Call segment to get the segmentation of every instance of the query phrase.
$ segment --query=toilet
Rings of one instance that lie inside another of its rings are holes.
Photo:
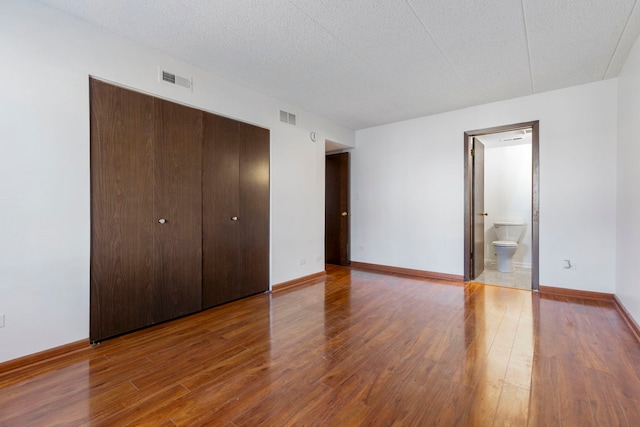
[[[520,238],[525,225],[524,223],[512,222],[503,221],[505,222],[495,222],[494,226],[498,239],[492,243],[495,252],[497,257],[497,271],[505,273],[510,273],[514,271],[513,266],[513,256],[517,250]]]

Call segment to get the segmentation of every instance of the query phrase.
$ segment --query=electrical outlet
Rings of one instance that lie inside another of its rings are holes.
[[[3,313],[1,314],[0,315],[0,328],[5,327],[5,314]]]
[[[299,261],[299,265],[303,265],[306,264],[306,258],[300,258]]]

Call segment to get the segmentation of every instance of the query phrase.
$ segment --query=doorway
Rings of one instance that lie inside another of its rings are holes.
[[[531,192],[530,217],[521,221],[526,224],[530,236],[530,289],[538,290],[539,284],[539,136],[539,120],[464,132],[464,162],[465,167],[464,196],[465,202],[464,213],[464,280],[469,281],[478,278],[483,272],[485,265],[485,248],[491,248],[491,242],[485,242],[485,221],[503,220],[506,218],[493,218],[485,211],[484,202],[484,172],[485,164],[482,138],[494,134],[509,132],[525,134],[529,131],[531,142]]]
[[[349,152],[326,155],[325,180],[325,260],[326,264],[350,265],[349,240],[349,229],[350,225],[349,212]]]

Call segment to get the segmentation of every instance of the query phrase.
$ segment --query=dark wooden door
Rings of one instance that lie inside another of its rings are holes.
[[[202,213],[201,174],[202,112],[92,79],[90,83],[91,95],[91,271],[90,340],[97,341],[200,310],[202,306]]]
[[[91,224],[90,299],[90,341],[96,341],[148,325],[153,322],[153,191],[153,172],[150,160],[153,156],[154,102],[152,98],[135,92],[126,90],[92,79],[90,83],[90,108]]]
[[[230,119],[205,113],[204,123],[203,178],[203,307],[210,307],[267,290],[269,285],[269,131]]]
[[[269,286],[269,273],[270,191],[270,135],[269,130],[243,123],[239,123],[238,132],[240,144],[239,157],[240,172],[239,183],[239,200],[240,206],[238,223],[239,227],[240,251],[240,296],[245,296],[267,291]]]
[[[236,121],[211,114],[205,113],[204,120],[203,156],[202,160],[203,174],[203,307],[212,307],[236,298],[239,279],[238,255],[240,248],[238,236],[239,198],[238,186],[239,178],[239,166],[238,125]]]
[[[155,102],[154,169],[154,202],[153,217],[149,218],[154,228],[154,321],[159,322],[201,310],[202,305],[202,191],[201,168],[203,124],[203,112],[198,110],[156,98]]]
[[[341,153],[326,156],[325,181],[325,262],[331,264],[348,265],[350,261],[349,248],[349,153]]]
[[[471,277],[473,279],[479,276],[484,270],[484,251],[485,243],[484,238],[485,218],[487,214],[484,209],[484,145],[477,138],[473,138],[473,187],[472,200],[473,210],[472,214],[473,220],[473,245],[472,243],[473,250],[472,265],[473,269]]]

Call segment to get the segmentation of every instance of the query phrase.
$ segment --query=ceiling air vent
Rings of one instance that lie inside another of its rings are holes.
[[[524,136],[516,136],[512,137],[504,138],[500,139],[501,142],[506,142],[520,140],[524,139]]]
[[[192,82],[191,78],[189,78],[177,75],[176,74],[165,70],[159,69],[159,74],[160,80],[166,83],[182,87],[188,89],[192,90]]]
[[[296,115],[282,110],[280,110],[279,113],[281,122],[290,124],[295,126],[296,124]]]

